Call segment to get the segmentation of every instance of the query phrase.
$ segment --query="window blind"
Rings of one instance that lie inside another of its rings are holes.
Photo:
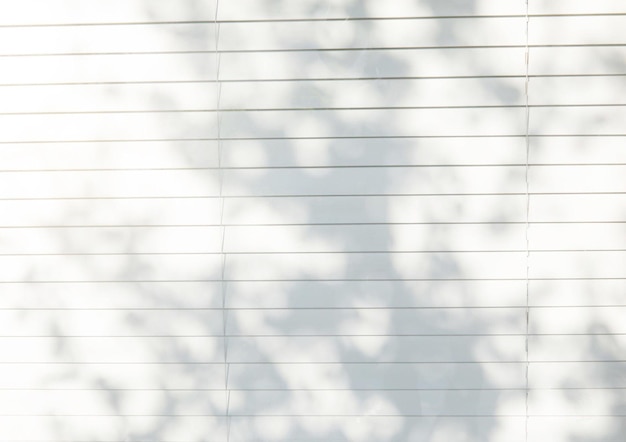
[[[621,441],[625,430],[626,277],[624,111],[626,13],[618,0],[413,1],[145,0],[0,0],[0,441],[374,441]]]

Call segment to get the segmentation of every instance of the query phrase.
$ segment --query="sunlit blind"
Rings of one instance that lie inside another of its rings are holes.
[[[626,392],[626,9],[620,0],[276,0],[0,0],[0,442],[114,441],[119,442],[297,441],[622,442],[625,432]]]

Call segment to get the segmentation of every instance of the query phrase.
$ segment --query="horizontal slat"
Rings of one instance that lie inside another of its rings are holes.
[[[220,253],[224,228],[217,227],[176,227],[98,228],[6,229],[0,230],[0,242],[3,246],[0,254],[78,254],[117,253]]]
[[[371,363],[375,364],[453,362],[469,363],[480,362],[523,362],[525,352],[525,336],[464,336],[380,337],[364,336],[342,337],[292,337],[228,337],[228,363]],[[96,363],[124,364],[129,363],[224,363],[224,337],[65,337],[43,338],[38,337],[18,338],[0,338],[0,363],[71,363],[75,364]],[[562,351],[549,358],[557,361]],[[583,339],[580,337],[565,337],[569,339]],[[538,348],[532,354],[540,353]]]
[[[325,252],[410,251],[446,251],[519,250],[525,248],[525,241],[524,237],[525,227],[521,225],[510,225],[499,228],[496,233],[491,225],[430,225],[410,226],[406,225],[388,226],[384,225],[368,226],[353,226],[349,226],[243,227],[227,227],[224,249],[226,253],[258,252]]]
[[[525,330],[525,312],[521,309],[492,308],[482,309],[476,308],[466,312],[461,309],[385,310],[352,309],[344,310],[318,310],[312,309],[293,311],[249,311],[241,310],[229,312],[226,333],[230,335],[252,336],[256,335],[271,336],[295,335],[302,336],[345,335],[354,336],[376,335],[393,340],[389,335],[463,335],[482,334],[486,335],[515,334],[523,334]]]
[[[215,56],[208,54],[182,54],[113,55],[37,57],[0,57],[1,79],[2,84],[50,83],[67,82],[145,81],[216,79],[216,64]]]
[[[230,419],[230,440],[239,442],[262,438],[280,441],[297,440],[305,442],[349,439],[356,441],[388,440],[401,442],[411,438],[422,439],[435,437],[445,440],[454,435],[459,442],[475,442],[495,436],[510,442],[524,442],[525,417],[404,417],[398,416],[316,417],[234,417]],[[79,437],[83,440],[90,440],[96,437],[104,437],[113,442],[139,442],[145,439],[146,431],[154,437],[176,437],[176,440],[187,441],[201,440],[207,433],[216,437],[226,437],[227,418],[209,417],[65,417],[0,417],[3,430],[2,441],[23,442],[34,440],[52,442],[58,437]],[[605,442],[621,442],[625,423],[621,417],[600,417],[596,416],[583,419],[576,417],[532,417],[529,421],[529,438],[565,440],[573,435],[580,435]]]
[[[532,195],[530,199],[530,222],[574,222],[578,221],[599,222],[626,222],[626,217],[622,209],[626,203],[626,195],[622,194],[594,194],[590,195]],[[614,188],[610,183],[602,187],[609,192]],[[589,179],[593,181],[604,174],[599,173]],[[552,168],[550,172],[555,173],[560,171],[556,168]],[[585,174],[585,169],[579,169],[581,176]],[[569,185],[573,187],[573,181],[569,181]],[[619,182],[616,178],[615,182]]]
[[[542,391],[532,391],[529,395],[529,414],[540,416],[574,416],[578,415],[587,416],[624,416],[626,413],[626,408],[622,401],[622,391],[606,389],[606,390]]]
[[[525,304],[525,281],[353,281],[331,282],[302,281],[298,282],[230,282],[224,285],[227,309],[350,308],[401,308],[521,306]],[[215,282],[89,283],[73,283],[3,284],[0,309],[171,309],[222,308],[222,283]]]
[[[87,416],[127,414],[132,415],[158,415],[162,414],[185,415],[199,415],[203,414],[218,415],[224,414],[226,406],[226,395],[219,391],[186,392],[130,391],[116,391],[113,396],[106,391],[10,391],[0,391],[0,413],[4,415],[80,415]]]
[[[623,148],[624,140],[623,136],[581,137],[573,136],[559,137],[532,137],[530,143],[530,164],[578,164],[597,163],[601,164],[620,163],[626,163],[626,152]],[[613,91],[609,91],[616,96],[620,96],[614,92],[619,90],[619,87]],[[607,109],[608,114],[613,112]]]
[[[191,363],[224,363],[223,337],[117,337],[113,338],[95,337],[56,337],[49,338],[30,337],[26,338],[0,338],[0,362],[5,364],[22,363],[46,364],[55,363],[67,363],[79,365],[96,363],[117,364]]]
[[[220,140],[223,167],[336,167],[340,166],[477,165],[521,164],[525,162],[524,154],[525,150],[524,141],[521,137],[511,138],[496,138],[356,139],[310,140]],[[217,141],[181,141],[113,142],[69,143],[0,144],[0,152],[6,159],[3,163],[4,170],[71,169],[127,169],[217,167]],[[568,162],[562,156],[571,151],[576,160],[570,162],[580,162],[588,157],[577,151],[574,144],[554,141],[554,152],[549,152],[552,143],[533,140],[536,161],[551,162]],[[608,143],[598,153],[596,161],[616,161],[610,158],[611,153],[618,155],[617,142],[622,140],[614,137],[615,143]]]
[[[175,198],[153,199],[124,199],[120,199],[44,200],[0,201],[0,223],[3,227],[56,226],[157,225],[193,225],[220,224],[221,201],[217,198]]]
[[[457,362],[493,362],[524,361],[525,338],[521,336],[494,336],[472,337],[468,336],[440,337],[362,337],[305,337],[229,338],[228,349],[229,362],[265,362],[269,363],[286,362],[312,363],[335,362],[354,363]]]
[[[356,195],[379,194],[443,194],[524,192],[523,183],[520,179],[525,169],[522,165],[505,167],[419,168],[373,168],[339,169],[328,171],[313,171],[308,173],[292,169],[276,170],[268,174],[244,170],[224,172],[224,196],[287,195],[291,196],[306,195]]]
[[[113,337],[120,336],[218,336],[223,334],[223,314],[218,310],[205,310],[196,312],[189,310],[183,311],[143,311],[139,312],[110,310],[106,311],[91,311],[87,310],[65,311],[0,311],[0,335],[5,336],[109,336]]]
[[[584,306],[586,307],[549,308],[532,309],[529,321],[529,329],[530,333],[549,334],[553,333],[572,334],[606,334],[617,333],[626,334],[626,322],[624,318],[626,314],[626,306],[619,307],[615,306],[605,307],[600,306],[592,307]]]
[[[103,3],[91,0],[87,2],[80,0],[61,1],[39,0],[28,0],[20,2],[18,6],[9,0],[1,0],[0,5],[2,19],[0,23],[11,25],[47,23],[52,24],[75,23],[91,23],[139,21],[178,20],[187,20],[196,19],[198,15],[213,17],[215,13],[215,0],[210,1],[199,4],[192,0],[185,0],[172,4],[159,4],[151,5],[148,9],[142,1],[134,0],[116,0]]]
[[[103,255],[87,256],[83,255],[71,256],[0,256],[0,281],[112,281],[191,280],[218,279],[220,275],[222,259],[219,255]]]
[[[531,250],[605,250],[626,249],[626,231],[623,224],[617,224],[597,223],[595,224],[540,224],[532,225],[529,229],[529,246]],[[590,210],[586,206],[584,210]]]
[[[443,138],[405,139],[342,139],[320,140],[251,140],[221,141],[224,167],[299,167],[366,165],[371,166],[394,165],[419,165],[520,164],[525,160],[524,140],[520,138]]]
[[[3,158],[2,170],[36,170],[99,169],[131,169],[209,167],[217,167],[217,141],[149,141],[147,142],[98,142],[86,143],[0,144],[0,154]]]
[[[392,389],[458,389],[523,388],[524,364],[499,364],[495,363],[473,364],[456,364],[452,363],[442,364],[328,364],[313,363],[309,364],[247,364],[241,365],[233,364],[229,366],[229,387],[233,389],[326,389],[353,390],[357,395],[359,390],[378,389],[385,390]]]
[[[16,115],[0,115],[0,123],[4,129],[0,141],[4,143],[38,141],[130,140],[142,140],[182,138],[192,139],[197,138],[211,138],[217,136],[216,117],[213,113],[204,113],[187,112],[183,113],[153,114],[119,114],[41,115],[32,114]],[[33,131],[33,127],[37,127],[37,131]]]
[[[307,172],[294,169],[275,170],[270,173],[263,173],[257,170],[232,170],[224,172],[223,196],[273,196],[400,194],[427,194],[518,193],[525,191],[520,179],[525,169],[521,166],[438,168],[355,168]],[[182,197],[219,196],[219,174],[217,170],[136,170],[132,171],[104,171],[20,172],[0,174],[0,198],[10,199],[29,198],[150,197]],[[605,172],[622,171],[620,167],[584,168],[584,172],[602,174],[605,181],[616,176]],[[564,189],[563,183],[549,183],[542,185],[538,183],[537,188],[546,191],[576,191],[577,189]],[[547,174],[545,169],[533,173],[535,179],[552,180],[555,173]],[[608,190],[598,181],[591,190],[579,184],[578,191],[593,190]],[[571,167],[555,171],[575,173],[581,168]]]
[[[529,336],[529,359],[531,362],[538,361],[550,361],[554,362],[565,361],[624,361],[624,352],[626,348],[626,335],[615,335],[611,336]]]
[[[218,172],[214,170],[208,170],[164,171],[104,171],[40,172],[21,172],[0,174],[0,198],[14,199],[25,198],[82,198],[105,197],[160,197],[185,196],[189,197],[206,196],[217,196],[219,189],[219,182]]]
[[[531,78],[530,85],[529,104],[552,104],[556,105],[579,104],[625,104],[624,96],[626,92],[626,82],[624,77],[553,77]],[[548,140],[552,141],[567,141],[573,146],[577,140]],[[626,15],[623,21],[626,25]],[[537,124],[541,123],[540,119]]]
[[[244,0],[239,0],[231,4],[220,5],[219,16],[220,20],[281,19],[315,18],[319,19],[334,18],[343,19],[350,16],[375,17],[417,16],[478,15],[523,14],[524,8],[520,2],[502,4],[492,1],[480,3],[478,9],[457,4],[449,5],[437,5],[433,8],[427,4],[398,0],[391,1],[383,8],[373,1],[364,2],[364,9],[353,10],[354,6],[347,2],[338,2],[323,8],[311,8],[308,2],[302,6],[284,2],[277,4]],[[3,1],[3,12],[6,16],[3,22],[11,25],[41,23],[74,23],[79,22],[94,23],[143,20],[147,21],[170,20],[203,20],[212,21],[214,17],[215,2],[205,3],[200,7],[193,1],[180,2],[175,6],[159,6],[144,10],[139,2],[114,2],[105,6],[99,5],[93,8],[82,7],[82,2],[72,2],[59,7],[57,3],[38,0],[29,0],[19,7],[11,9],[11,2]]]
[[[626,280],[594,280],[572,281],[546,281],[530,281],[530,297],[532,305],[544,306],[621,305],[626,305]]]
[[[290,255],[230,255],[227,262],[226,278],[236,280],[259,280],[334,279],[454,279],[464,278],[475,279],[493,279],[522,278],[525,274],[525,252],[497,252],[469,253],[406,253],[392,255],[359,253],[347,255],[333,254],[311,254],[299,255],[297,261]]]
[[[222,308],[222,282],[164,282],[140,283],[126,282],[92,283],[80,283],[2,284],[3,295],[0,299],[0,309],[7,309],[174,309]],[[231,299],[238,290],[231,283],[228,288]]]
[[[621,46],[617,47],[605,46],[607,47],[535,48],[531,48],[530,53],[529,72],[531,75],[582,74],[624,74],[624,67],[619,63],[612,63],[607,60],[623,59],[626,54],[626,48]]]
[[[220,28],[219,43],[219,50],[297,49],[310,48],[348,48],[368,46],[375,47],[453,46],[458,45],[478,46],[485,45],[518,45],[524,43],[525,20],[521,18],[504,18],[496,20],[489,18],[475,18],[451,20],[433,20],[422,22],[417,27],[415,20],[347,21],[325,21],[303,22],[222,24]],[[448,32],[442,33],[442,28]]]
[[[530,278],[621,278],[626,277],[626,251],[599,251],[595,252],[591,251],[571,251],[569,252],[546,252],[548,253],[534,252],[530,252],[529,271]]]
[[[209,22],[200,24],[120,25],[40,27],[16,27],[0,28],[0,54],[40,54],[76,52],[81,53],[114,52],[177,51],[202,50],[214,50],[216,40],[216,27],[214,23]],[[138,21],[151,21],[155,19],[147,16],[137,16]],[[102,17],[94,17],[89,20],[102,22]],[[115,20],[121,22],[128,22],[130,17]],[[180,7],[183,11],[191,5],[187,4]]]
[[[330,81],[320,82],[279,82],[269,83],[260,89],[258,83],[226,83],[221,85],[221,93],[220,108],[225,109],[263,109],[304,107],[302,108],[347,107],[392,107],[415,106],[467,106],[490,105],[522,105],[523,79],[497,78],[495,79],[449,79]]]
[[[391,58],[388,50],[346,51],[335,52],[227,53],[220,56],[219,80],[252,80],[269,79],[390,77],[405,76],[524,75],[524,48],[517,48],[482,48],[410,50],[406,49],[394,51]],[[3,72],[1,84],[62,83],[71,82],[154,81],[191,81],[216,79],[215,56],[209,53],[101,55],[76,55],[8,57],[0,57],[0,66]],[[564,48],[579,50],[585,50],[580,48]]]
[[[522,442],[524,438],[524,417],[434,417],[370,416],[347,417],[343,416],[253,417],[183,417],[179,416],[155,417],[74,417],[65,416],[61,417],[0,417],[3,433],[0,433],[3,442],[54,441],[60,437],[87,440],[99,438],[113,442],[144,442],[147,433],[156,441],[175,440],[183,442],[202,440],[208,434],[218,440],[225,439],[228,426],[231,441],[238,442],[262,439],[280,441],[324,442],[330,440],[348,440],[360,442],[382,440],[402,442],[414,438],[419,440],[434,437],[445,440],[452,435],[460,435],[456,440],[460,442],[476,442],[491,437],[494,427],[498,428],[498,434],[512,434],[506,440],[510,442]],[[622,442],[619,438],[610,442]],[[607,423],[605,418],[599,425]]]
[[[229,112],[221,115],[221,133],[224,138],[293,137],[331,137],[354,136],[435,136],[468,135],[515,135],[523,132],[524,109],[419,109],[413,110],[306,111],[286,112],[272,111],[252,115],[240,112]],[[340,125],[335,123],[341,121]]]
[[[490,17],[492,18],[473,17],[420,21],[417,29],[415,19],[396,17],[392,20],[377,20],[378,17],[361,17],[354,20],[324,20],[281,22],[264,21],[253,23],[221,23],[217,48],[223,51],[244,51],[372,48],[433,48],[439,46],[523,46],[525,42],[525,17]],[[122,21],[117,25],[54,27],[0,27],[0,36],[6,41],[16,41],[16,45],[0,44],[0,56],[44,55],[66,53],[87,54],[117,52],[213,51],[216,47],[216,29],[212,20],[204,21],[153,23],[146,21],[141,25],[124,25]],[[606,44],[620,42],[618,34],[606,30],[623,27],[624,19],[622,15],[609,16],[589,16],[531,17],[529,25],[529,45]]]
[[[619,0],[597,0],[593,2],[588,2],[584,0],[542,0],[529,3],[529,12],[533,14],[582,14],[605,13],[623,13],[623,3]]]
[[[498,428],[496,435],[510,442],[522,442],[524,438],[524,417],[394,417],[366,416],[362,417],[234,417],[230,419],[230,440],[240,442],[261,437],[279,441],[297,440],[305,442],[349,439],[356,441],[386,440],[399,442],[411,438],[422,439],[432,437],[446,439],[453,435],[458,435],[458,442],[471,442],[485,440],[494,434],[494,427]],[[51,442],[57,437],[81,437],[84,441],[97,437],[106,437],[113,442],[140,442],[148,430],[155,437],[170,435],[182,441],[198,440],[208,433],[215,437],[226,436],[226,418],[208,417],[24,417],[0,418],[4,429],[2,441],[21,442],[36,440]],[[622,442],[623,420],[617,417],[590,417],[583,419],[572,417],[542,417],[529,420],[530,437],[542,439],[552,437],[564,440],[572,434],[583,434],[587,437],[609,442]]]
[[[460,252],[456,253],[405,253],[396,255],[365,253],[357,253],[348,255],[334,254],[309,254],[299,255],[297,260],[290,254],[269,255],[259,254],[228,255],[225,279],[240,280],[360,279],[497,279],[520,278],[525,274],[525,252]],[[4,256],[0,257],[0,281],[7,282],[34,281],[121,281],[200,280],[220,278],[222,258],[219,254],[205,255],[150,255]],[[565,268],[560,272],[571,277],[571,271]],[[608,274],[607,268],[597,274]],[[538,275],[544,274],[537,270]]]
[[[423,364],[334,364],[312,363],[308,364],[229,364],[229,389],[259,390],[274,389],[352,389],[356,390],[387,389],[495,389],[524,388],[525,363],[513,364],[490,363],[472,364],[437,363]],[[101,389],[103,385],[110,389],[223,389],[226,365],[222,363],[210,364],[92,364],[78,365],[53,363],[47,364],[14,364],[1,366],[0,389]],[[562,362],[533,362],[529,365],[531,389],[587,388],[625,388],[624,362],[602,362],[568,363],[566,371]]]
[[[213,109],[217,104],[217,86],[211,83],[143,83],[99,84],[91,84],[24,86],[8,86],[0,87],[0,112],[7,113],[50,112],[100,112]],[[154,143],[157,147],[165,143]],[[168,146],[177,147],[172,142]],[[113,144],[108,148],[116,148]]]
[[[518,78],[502,78],[460,79],[447,79],[299,81],[269,82],[260,88],[258,82],[226,83],[220,84],[220,97],[219,108],[222,112],[237,109],[253,110],[296,108],[335,108],[465,106],[493,106],[522,105],[523,80]],[[217,86],[209,82],[192,83],[132,83],[124,84],[52,85],[32,87],[18,86],[0,87],[0,112],[9,113],[50,112],[92,112],[212,110],[217,108]]]
[[[525,195],[474,196],[470,195],[448,196],[427,196],[286,197],[276,198],[266,197],[225,199],[224,224],[237,225],[345,223],[414,223],[525,222]],[[16,227],[38,226],[177,225],[220,225],[220,198],[159,198],[155,199],[109,199],[0,201],[0,225]],[[532,196],[533,209],[537,207],[537,220],[586,220],[577,211],[577,201],[587,201],[592,197],[581,195],[569,196]],[[621,201],[621,195],[613,196],[604,196],[590,206],[600,208],[597,217],[606,212],[612,221],[622,218],[614,203]],[[564,198],[560,206],[553,206],[550,202],[558,198]],[[493,206],[500,209],[492,214]]]
[[[480,441],[492,438],[499,441],[518,442],[525,440],[525,417],[446,417],[426,418],[404,417],[400,418],[386,417],[332,418],[311,417],[296,421],[289,418],[263,418],[262,423],[255,420],[244,421],[247,432],[243,433],[241,440],[247,440],[265,434],[260,428],[265,428],[275,425],[284,430],[269,434],[277,440],[289,440],[295,437],[303,441],[323,441],[333,437],[340,441],[350,436],[350,440],[366,441],[383,440],[401,441],[410,440],[448,440],[452,438],[460,442]],[[573,417],[565,418],[541,418],[529,420],[530,437],[547,438],[562,434],[564,438],[571,434],[566,429],[571,429],[573,434],[584,434],[609,442],[621,441],[623,422],[620,418],[593,417],[582,419]],[[315,431],[299,430],[303,427],[316,429]],[[239,434],[234,432],[240,426],[233,426],[233,434]],[[242,421],[238,418],[232,421],[238,423]],[[308,433],[302,436],[303,431]]]
[[[301,392],[241,391],[230,391],[230,410],[233,415],[327,415],[424,415],[428,416],[481,415],[520,415],[523,409],[523,391],[456,391],[452,392],[432,391],[413,392],[409,391],[384,391],[366,392],[356,395],[352,392],[332,391]],[[116,392],[116,400],[111,400],[109,392],[83,391],[0,391],[0,413],[7,415],[45,415],[49,414],[70,415],[104,415],[119,414],[142,415],[161,414],[184,415],[221,415],[225,413],[226,399],[224,392],[174,392],[130,391]]]
[[[555,440],[566,440],[576,437],[580,437],[590,440],[600,440],[604,442],[620,442],[626,429],[626,422],[623,417],[619,416],[593,416],[582,418],[575,416],[569,417],[544,417],[534,418],[529,421],[529,438],[536,438],[540,440],[547,438]]]
[[[525,221],[526,197],[522,195],[462,195],[454,196],[439,195],[435,196],[383,196],[315,197],[301,198],[295,197],[273,198],[247,198],[225,199],[225,220],[230,223],[252,225],[256,224],[315,223],[386,223],[477,222]],[[463,188],[477,184],[478,178],[468,177]],[[392,175],[402,175],[402,169],[394,169]],[[427,180],[415,190],[425,189],[428,184]],[[359,184],[367,180],[358,180]]]
[[[598,106],[590,107],[548,108],[539,108],[531,110],[531,125],[530,132],[535,135],[592,135],[605,134],[610,135],[623,133],[624,127],[623,123],[626,119],[626,106],[612,107],[608,113],[606,107]]]
[[[525,281],[352,281],[330,282],[301,281],[297,282],[229,282],[227,292],[227,306],[231,308],[348,308],[413,307],[508,306],[519,306],[524,304],[525,296]]]
[[[524,364],[500,364],[496,363],[474,364],[345,364],[229,364],[229,390],[307,390],[383,390],[406,389],[410,390],[433,389],[507,389],[524,387]],[[0,366],[0,389],[56,390],[145,389],[153,390],[170,389],[224,390],[226,364],[90,364],[80,365],[50,363],[46,364],[14,364]],[[556,386],[562,375],[554,372],[555,364],[531,364],[531,368],[546,386]],[[578,364],[584,373],[599,373],[607,364]],[[619,363],[612,368],[606,367],[619,378]],[[596,382],[592,385],[607,385]],[[592,366],[585,370],[586,365]]]
[[[225,331],[228,336],[317,336],[332,335],[355,336],[379,336],[387,338],[397,335],[491,335],[524,334],[524,313],[523,309],[491,308],[475,308],[468,312],[458,309],[385,310],[355,309],[341,310],[318,310],[312,309],[293,311],[277,310],[233,311],[228,314]],[[225,314],[218,310],[204,310],[196,312],[189,310],[145,310],[141,311],[91,310],[58,311],[50,310],[0,311],[0,336],[48,336],[53,335],[74,336],[221,336],[224,331],[223,322]],[[541,311],[533,315],[533,330],[541,332],[585,332],[581,323],[580,328],[563,326],[544,326],[545,318],[550,312]],[[568,309],[562,317],[572,317],[578,312]]]
[[[221,55],[220,80],[248,79],[338,78],[413,76],[503,75],[524,75],[524,48],[493,49],[458,49],[406,50],[396,51],[392,54],[385,50],[351,51],[336,53],[315,53],[311,52],[289,53],[234,53]]]
[[[525,222],[522,213],[525,197],[512,195],[497,196],[376,196],[297,198],[238,198],[225,200],[224,223],[228,225],[300,224],[335,223],[408,223]],[[115,199],[0,201],[0,222],[2,227],[61,226],[128,226],[171,225],[220,225],[220,200],[216,198],[165,198],[161,199]],[[576,219],[576,213],[570,215],[562,212],[552,213],[538,210],[537,218],[552,220],[561,216]],[[507,210],[503,213],[489,213],[486,209],[498,204],[508,204]],[[607,205],[595,204],[611,213]],[[540,196],[532,196],[533,203],[539,200]],[[384,212],[388,207],[390,213]]]
[[[353,17],[375,17],[424,16],[498,14],[523,14],[523,5],[520,1],[503,3],[491,0],[481,2],[473,7],[462,3],[442,4],[432,5],[424,1],[398,0],[387,1],[384,6],[373,0],[366,0],[357,6],[345,0],[337,1],[327,5],[312,5],[308,2],[293,4],[289,1],[272,2],[268,1],[242,0],[236,0],[220,6],[219,13],[219,18],[225,20],[262,19],[315,18],[324,19],[334,17],[342,19]]]
[[[626,43],[626,34],[623,30],[626,26],[626,16],[622,15],[610,16],[562,17],[532,17],[529,22],[529,44],[595,44],[618,43]],[[622,10],[616,12],[623,12]]]
[[[387,226],[383,225],[345,226],[330,226],[281,226],[227,227],[224,232],[224,227],[187,227],[53,228],[5,229],[0,232],[1,254],[87,254],[112,253],[239,253],[384,252],[457,251],[494,251],[521,250],[525,248],[525,225],[503,225],[495,230],[493,225],[405,225]],[[607,248],[626,247],[626,239],[620,240],[620,225],[606,226],[603,231],[609,238],[613,233],[618,235],[614,242],[591,240],[569,243],[565,240],[567,233],[595,233],[604,226],[594,225],[578,226],[538,226],[533,228],[533,240],[540,244],[536,249],[563,250],[586,248]],[[562,236],[549,242],[540,242],[544,235],[551,236],[557,234]],[[224,245],[222,249],[222,239],[225,235]]]
[[[86,364],[81,365],[56,363],[52,361],[47,364],[12,364],[0,365],[0,389],[19,390],[46,390],[50,389],[63,390],[134,390],[193,389],[204,390],[208,389],[219,390],[224,389],[225,383],[226,365],[222,363],[210,364]],[[235,373],[235,368],[231,367],[231,373]]]
[[[557,362],[551,363],[533,363],[529,365],[529,378],[531,388],[621,388],[626,388],[626,362],[571,363],[565,364]]]
[[[486,138],[360,139],[250,140],[221,140],[224,167],[273,167],[394,166],[492,165],[524,163],[523,137],[503,137]],[[165,141],[123,142],[119,141],[61,143],[1,144],[0,152],[7,157],[2,169],[9,170],[51,169],[108,169],[113,168],[130,169],[212,167],[217,167],[216,141],[199,141],[173,140]],[[560,137],[531,137],[531,165],[602,163],[625,163],[626,159],[621,150],[622,136],[580,137],[573,135]]]
[[[177,440],[188,442],[199,440],[209,434],[216,438],[225,439],[226,435],[227,419],[216,417],[196,417],[166,416],[162,417],[106,416],[95,417],[85,416],[57,416],[51,417],[39,416],[0,417],[0,439],[4,442],[25,442],[30,441],[53,442],[61,440],[88,440],[99,439],[114,442],[137,442],[145,440],[147,433],[156,441]]]
[[[475,46],[490,45],[518,45],[524,43],[524,18],[470,18],[444,22],[432,20],[417,27],[414,20],[285,22],[279,23],[264,22],[258,23],[220,23],[218,49],[223,50],[255,50],[278,49],[339,48],[361,47],[365,44],[374,47],[454,46],[463,45]],[[214,23],[159,25],[55,27],[27,28],[0,28],[0,38],[6,41],[15,41],[15,45],[0,44],[0,54],[42,54],[70,52],[87,53],[107,52],[176,51],[210,51],[216,48]],[[442,28],[450,28],[443,41],[438,32]]]
[[[626,191],[626,181],[624,177],[626,173],[626,165],[613,165],[595,166],[573,165],[564,167],[541,167],[531,168],[529,175],[530,185],[531,192],[564,192],[568,193],[585,192],[622,192]]]
[[[427,416],[440,415],[450,416],[459,415],[513,415],[520,414],[523,408],[523,392],[511,391],[502,392],[488,391],[424,391],[418,392],[400,391],[366,392],[356,395],[352,392],[231,392],[231,409],[233,414],[304,415],[423,415]],[[256,410],[268,410],[266,412]]]

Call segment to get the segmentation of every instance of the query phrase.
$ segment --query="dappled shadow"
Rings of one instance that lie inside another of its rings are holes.
[[[59,32],[59,45],[23,46],[22,53],[38,54],[8,70],[1,83],[67,83],[3,88],[5,113],[41,112],[45,115],[3,115],[7,128],[1,148],[12,157],[0,191],[2,210],[2,322],[2,440],[398,440],[525,440],[542,440],[550,433],[564,441],[617,440],[622,430],[610,416],[624,415],[622,325],[623,262],[621,225],[609,226],[594,221],[623,221],[623,194],[623,166],[571,166],[602,155],[598,163],[613,162],[621,137],[604,137],[598,152],[596,138],[571,136],[619,134],[622,109],[540,106],[576,103],[546,75],[572,73],[576,56],[587,54],[597,72],[624,72],[616,48],[531,48],[529,99],[526,103],[525,22],[523,3],[485,10],[481,2],[423,2],[381,12],[373,2],[345,1],[339,6],[313,0],[296,4],[268,0],[236,6],[222,1],[218,13],[204,2],[180,2],[170,9],[145,2],[125,13],[135,21],[205,21],[182,24],[41,28],[45,37]],[[353,20],[354,18],[510,14],[509,18]],[[41,51],[60,54],[69,42],[73,52],[143,52],[139,55],[41,56]],[[618,82],[604,77],[607,83],[580,99],[592,105]],[[530,322],[526,325],[526,246],[533,250],[528,258]],[[531,104],[530,154],[526,157],[526,104]],[[46,77],[39,71],[51,58],[62,67]],[[580,203],[596,204],[598,211],[581,220]],[[571,424],[575,414],[596,420],[588,428]],[[581,89],[596,78],[559,79]],[[532,196],[527,214],[526,161]],[[315,18],[321,21],[270,21],[275,18]],[[552,45],[546,36],[530,44]],[[554,56],[562,50],[571,60]]]

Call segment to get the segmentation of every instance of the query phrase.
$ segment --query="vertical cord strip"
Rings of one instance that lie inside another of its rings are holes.
[[[223,336],[224,381],[224,388],[226,396],[226,410],[225,412],[227,424],[226,433],[226,441],[228,442],[230,438],[230,429],[231,421],[229,412],[230,404],[229,372],[230,366],[228,362],[228,347],[227,326],[228,322],[227,299],[227,283],[225,280],[227,260],[227,255],[225,252],[225,242],[226,228],[224,221],[225,199],[223,195],[224,171],[222,167],[223,153],[221,138],[221,118],[220,109],[221,93],[220,70],[221,56],[219,52],[220,24],[218,21],[219,0],[216,0],[214,21],[215,31],[215,51],[216,73],[215,83],[216,85],[216,106],[215,111],[217,121],[216,132],[218,169],[220,212],[220,217],[219,224],[221,228],[221,240],[220,244],[221,264],[220,286],[221,290],[222,306]]]
[[[526,213],[525,237],[526,247],[526,291],[525,332],[525,441],[528,442],[529,412],[529,337],[530,315],[530,240],[529,236],[530,224],[529,216],[530,212],[530,183],[529,179],[530,159],[530,139],[529,135],[530,123],[529,92],[529,60],[530,56],[529,51],[529,0],[526,0],[525,29],[525,127],[525,156],[526,160],[525,171]]]

